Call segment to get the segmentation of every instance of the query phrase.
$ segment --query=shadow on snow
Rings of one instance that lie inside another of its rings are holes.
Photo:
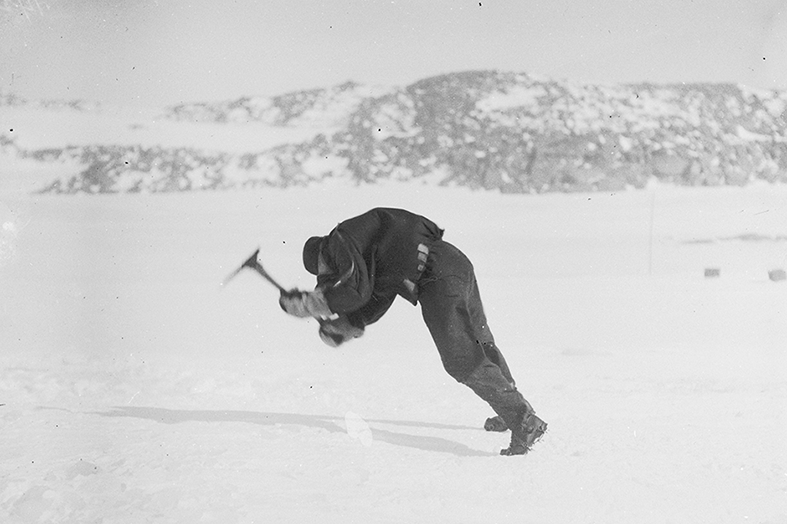
[[[293,425],[321,429],[334,433],[346,433],[343,417],[268,412],[209,410],[176,410],[152,407],[114,406],[112,411],[93,413],[105,417],[124,417],[145,419],[167,424],[173,424],[185,422],[242,422],[266,426],[283,425]],[[494,456],[494,453],[475,450],[463,444],[439,437],[406,434],[377,428],[372,428],[374,440],[394,445],[408,447],[427,451],[449,453],[462,457],[483,456]],[[369,423],[447,430],[474,430],[479,428],[457,425],[411,421],[375,420],[369,419]]]

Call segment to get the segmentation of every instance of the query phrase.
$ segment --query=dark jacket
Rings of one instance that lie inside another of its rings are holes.
[[[322,242],[320,249],[321,268],[318,275],[318,288],[322,289],[329,307],[334,313],[345,314],[353,325],[363,327],[378,320],[388,309],[398,294],[414,304],[417,304],[417,282],[424,270],[425,261],[419,257],[419,246],[428,248],[442,238],[443,232],[435,223],[424,217],[401,209],[375,208],[361,215],[341,222]]]

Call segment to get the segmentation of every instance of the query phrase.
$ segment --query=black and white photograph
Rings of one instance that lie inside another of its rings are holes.
[[[554,524],[787,524],[787,0],[265,0],[0,0],[0,523],[7,524],[439,524],[543,523]]]

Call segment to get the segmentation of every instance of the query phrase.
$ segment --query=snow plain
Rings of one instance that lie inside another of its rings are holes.
[[[774,186],[707,189],[652,188],[614,194],[516,196],[413,185],[352,186],[339,182],[305,189],[159,195],[39,196],[7,192],[0,207],[3,230],[0,269],[0,522],[97,523],[426,522],[787,523],[787,282],[770,282],[767,270],[787,266],[787,188]],[[256,275],[244,273],[224,288],[222,278],[259,245],[264,266],[286,286],[311,287],[313,281],[300,266],[300,246],[309,235],[326,233],[339,221],[378,205],[404,207],[433,218],[474,261],[490,324],[523,392],[550,426],[547,434],[526,457],[498,457],[509,436],[482,431],[489,407],[445,374],[417,308],[402,300],[362,338],[334,350],[319,342],[316,323],[287,317],[278,308],[276,291]],[[720,268],[719,278],[704,278],[704,268]]]

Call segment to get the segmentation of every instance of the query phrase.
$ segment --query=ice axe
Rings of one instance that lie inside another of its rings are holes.
[[[283,294],[287,294],[289,292],[275,280],[264,268],[262,264],[258,261],[258,257],[260,249],[258,248],[250,257],[241,264],[238,268],[228,275],[222,283],[222,286],[225,286],[244,269],[247,268],[252,269],[273,285]]]
[[[253,270],[278,289],[283,297],[292,293],[297,293],[297,291],[288,291],[267,273],[262,264],[258,261],[258,257],[260,249],[259,248],[235,270],[226,277],[221,286],[224,286],[236,276],[245,268],[249,268]],[[321,327],[320,334],[321,338],[327,343],[335,347],[344,342],[344,338],[340,334],[331,333],[322,329],[325,325],[330,324],[328,320],[320,318],[315,318]]]

